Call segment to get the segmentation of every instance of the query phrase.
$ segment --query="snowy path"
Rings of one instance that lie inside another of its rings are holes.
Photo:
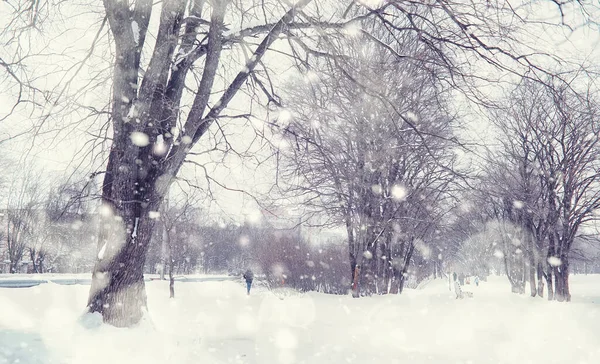
[[[475,293],[473,299],[455,300],[445,281],[433,281],[421,290],[410,290],[400,296],[384,296],[357,299],[312,293],[288,296],[283,299],[269,292],[257,290],[248,298],[240,282],[207,282],[176,285],[176,300],[169,300],[167,282],[148,282],[149,316],[139,327],[127,330],[79,322],[89,287],[47,284],[25,289],[0,289],[0,363],[39,364],[119,363],[144,364],[172,362],[180,364],[215,363],[249,364],[268,363],[296,364],[355,363],[413,363],[417,364],[486,363],[600,363],[600,276],[577,276],[572,279],[573,303],[563,304],[511,294],[505,278],[494,278],[478,287],[466,286]]]

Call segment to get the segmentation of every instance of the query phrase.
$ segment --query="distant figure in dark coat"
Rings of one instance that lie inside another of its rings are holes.
[[[249,269],[243,274],[243,278],[245,279],[247,287],[247,293],[249,296],[252,283],[254,276],[253,272]]]

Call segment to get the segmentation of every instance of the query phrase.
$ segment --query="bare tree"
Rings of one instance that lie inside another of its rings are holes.
[[[340,41],[337,47],[345,54],[329,62],[308,64],[311,71],[305,84],[290,85],[283,103],[289,110],[274,123],[290,142],[281,154],[287,157],[281,181],[290,181],[283,189],[299,196],[311,213],[325,214],[331,223],[345,225],[348,236],[350,270],[355,296],[359,295],[359,285],[365,294],[378,292],[387,293],[390,286],[393,293],[401,292],[416,248],[429,255],[430,248],[422,241],[432,233],[453,176],[452,159],[447,148],[451,133],[452,117],[447,114],[438,96],[440,91],[436,70],[427,67],[433,55],[414,38],[405,36],[403,45],[387,45],[408,56],[400,61],[378,42],[373,42],[367,37]]]
[[[168,263],[170,299],[175,297],[175,287],[174,275],[176,264],[190,258],[184,255],[177,259],[176,255],[178,251],[182,252],[181,246],[185,244],[185,239],[181,233],[192,228],[194,217],[199,214],[194,214],[194,204],[193,197],[184,193],[182,200],[176,201],[170,201],[166,199],[164,204],[158,217],[162,224],[162,245],[165,247],[166,253],[165,257]]]
[[[516,162],[514,172],[522,183],[516,188],[522,199],[517,201],[522,208],[516,218],[535,240],[535,246],[528,242],[527,249],[531,251],[530,265],[534,265],[537,257],[538,291],[542,290],[541,276],[545,277],[548,287],[548,298],[569,301],[570,295],[568,283],[570,251],[580,228],[597,219],[592,212],[600,206],[600,177],[597,170],[599,164],[597,126],[598,105],[596,95],[590,91],[577,93],[559,84],[553,87],[544,87],[526,82],[512,95],[508,112],[499,120],[507,137],[513,140],[520,153],[514,153],[515,148],[506,148]],[[530,272],[530,282],[534,287],[533,276]]]
[[[27,171],[22,174],[18,171],[13,174],[11,184],[7,191],[7,196],[5,224],[6,238],[8,255],[10,262],[10,272],[15,273],[19,271],[19,264],[22,260],[25,253],[28,252],[28,247],[35,234],[36,223],[40,212],[41,202],[41,188],[37,177],[32,171]]]

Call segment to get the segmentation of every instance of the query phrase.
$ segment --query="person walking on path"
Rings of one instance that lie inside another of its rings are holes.
[[[249,295],[252,284],[253,279],[254,277],[253,273],[250,269],[246,269],[248,270],[243,274],[243,278],[245,279],[247,288],[247,295]]]

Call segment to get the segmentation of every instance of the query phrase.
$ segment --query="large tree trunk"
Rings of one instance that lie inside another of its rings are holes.
[[[99,235],[97,260],[94,269],[88,304],[88,311],[101,313],[104,321],[118,327],[130,326],[139,322],[146,306],[146,299],[143,269],[155,221],[148,216],[151,211],[158,211],[162,199],[166,193],[170,180],[165,183],[156,183],[157,169],[152,170],[148,165],[152,155],[137,150],[135,146],[116,137],[110,154],[102,191],[103,203],[101,210],[101,223]],[[125,151],[120,151],[118,147],[123,147]]]
[[[191,148],[199,141],[244,84],[278,36],[294,19],[299,10],[311,1],[302,0],[294,4],[269,30],[242,71],[230,82],[216,103],[207,111],[223,48],[223,23],[229,1],[212,1],[208,33],[195,53],[190,51],[197,42],[197,20],[202,9],[201,3],[195,2],[189,11],[194,15],[184,21],[186,1],[170,0],[161,2],[160,24],[153,41],[152,55],[144,74],[140,77],[142,51],[154,3],[149,0],[139,0],[133,5],[119,0],[103,0],[114,43],[111,110],[110,121],[113,127],[112,143],[102,189],[102,201],[106,212],[102,218],[98,243],[98,258],[95,265],[88,304],[89,311],[101,313],[105,322],[118,326],[131,326],[140,320],[146,301],[143,276],[143,269],[154,223],[148,214],[152,211],[158,211],[162,201]],[[186,77],[194,62],[204,57],[201,80],[179,136],[171,132],[178,117]],[[176,68],[172,64],[180,55],[184,55]],[[161,145],[162,152],[154,148]]]
[[[570,295],[568,283],[569,269],[568,257],[563,256],[561,259],[561,265],[555,268],[555,299],[561,302],[569,302],[571,298]]]
[[[146,298],[143,271],[146,254],[150,241],[154,221],[148,217],[148,211],[141,207],[137,209],[116,209],[115,213],[103,217],[100,236],[100,245],[97,262],[94,270],[88,305],[89,312],[98,312],[102,314],[104,321],[118,327],[130,326],[138,322],[143,314],[143,310],[146,306]]]

